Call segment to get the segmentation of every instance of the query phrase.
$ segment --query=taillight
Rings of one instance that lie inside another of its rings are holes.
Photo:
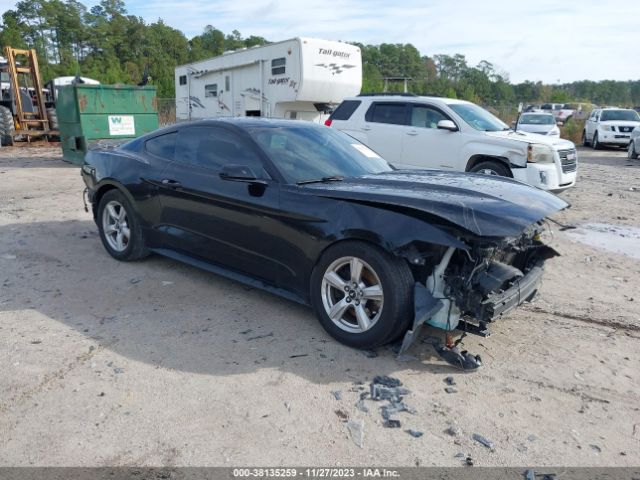
[[[327,118],[329,119],[325,120],[324,125],[330,127],[332,123],[332,122],[331,118]]]

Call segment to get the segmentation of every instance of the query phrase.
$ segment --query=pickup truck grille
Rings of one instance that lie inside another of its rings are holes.
[[[565,150],[559,150],[559,156],[561,161],[562,169],[563,173],[568,173],[576,171],[577,167],[577,154],[575,149],[567,149]]]
[[[620,132],[630,132],[635,128],[632,126],[619,126],[617,127]]]

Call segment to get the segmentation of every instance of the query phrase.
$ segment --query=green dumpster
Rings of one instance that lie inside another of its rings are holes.
[[[56,106],[62,150],[64,159],[74,164],[82,164],[89,145],[93,142],[103,139],[119,139],[134,138],[157,129],[158,123],[156,88],[152,86],[139,87],[135,86],[93,85],[78,84],[59,87]]]

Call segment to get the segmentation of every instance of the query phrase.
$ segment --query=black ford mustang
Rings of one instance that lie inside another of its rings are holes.
[[[220,119],[173,125],[118,146],[99,145],[87,154],[82,173],[104,247],[116,260],[138,260],[153,251],[313,306],[324,328],[340,342],[367,349],[405,337],[405,349],[424,322],[449,332],[457,329],[484,335],[488,323],[535,295],[541,278],[543,261],[555,254],[538,239],[545,217],[568,206],[556,196],[506,178],[437,171],[402,171],[394,169],[370,149],[334,129],[298,121],[255,119]]]

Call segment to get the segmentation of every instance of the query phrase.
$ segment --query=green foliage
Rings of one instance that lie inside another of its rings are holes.
[[[128,14],[123,0],[103,0],[89,10],[79,0],[19,0],[14,9],[4,12],[0,26],[0,46],[37,49],[43,79],[48,80],[56,76],[82,74],[105,83],[138,83],[146,73],[158,88],[158,96],[167,98],[174,97],[174,66],[220,55],[225,51],[267,44],[267,39],[252,35],[245,38],[236,30],[226,34],[210,25],[206,26],[201,34],[188,40],[183,33],[167,25],[161,20],[148,24],[141,18]],[[521,102],[529,103],[544,102],[592,102],[597,104],[640,105],[640,81],[583,81],[554,86],[528,81],[515,85],[510,83],[507,75],[498,71],[494,65],[484,59],[476,66],[470,65],[462,54],[424,56],[411,44],[383,44],[377,45],[358,45],[362,51],[363,71],[362,92],[403,91],[406,82],[408,92],[465,99],[498,109]]]

